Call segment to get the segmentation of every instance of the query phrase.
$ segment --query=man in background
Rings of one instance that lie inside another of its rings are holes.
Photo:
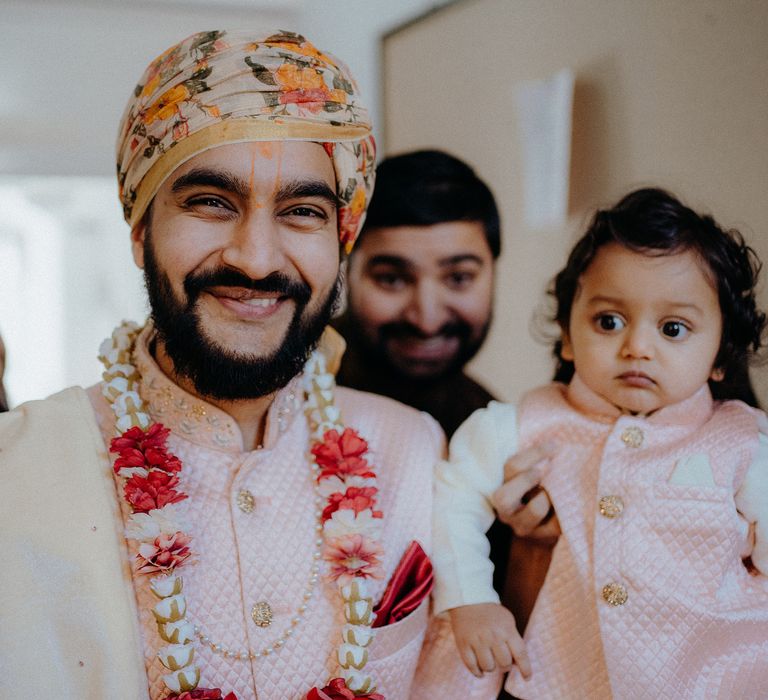
[[[449,437],[471,412],[486,405],[494,397],[463,370],[483,344],[490,326],[493,296],[494,264],[500,253],[500,220],[492,192],[467,164],[442,151],[424,150],[387,158],[377,167],[377,187],[358,244],[348,263],[348,312],[334,323],[348,343],[338,380],[341,385],[385,395],[432,414]]]

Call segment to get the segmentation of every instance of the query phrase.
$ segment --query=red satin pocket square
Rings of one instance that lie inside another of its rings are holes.
[[[376,628],[391,624],[402,619],[415,610],[430,593],[433,586],[433,568],[430,560],[418,542],[412,541],[395,570],[380,601],[374,608],[376,618],[372,626]]]

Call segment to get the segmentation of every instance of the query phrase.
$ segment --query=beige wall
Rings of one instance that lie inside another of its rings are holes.
[[[488,344],[471,368],[500,397],[515,399],[526,389],[547,379],[552,373],[548,347],[532,339],[531,315],[542,303],[547,282],[563,263],[568,250],[595,207],[609,205],[633,187],[651,184],[668,187],[695,209],[711,211],[722,225],[739,227],[765,262],[768,257],[768,3],[757,0],[470,0],[458,3],[387,36],[383,43],[386,154],[422,147],[442,147],[469,161],[492,186],[502,210],[505,249],[500,261],[495,325]],[[522,193],[513,109],[514,82],[544,78],[567,66],[576,74],[569,216],[566,225],[548,230],[527,231],[521,220]],[[753,373],[764,405],[768,405],[768,367]],[[761,303],[768,308],[768,283],[761,284]]]

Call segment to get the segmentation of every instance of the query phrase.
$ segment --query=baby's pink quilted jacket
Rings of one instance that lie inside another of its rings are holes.
[[[661,410],[648,418],[627,415],[606,417],[601,401],[576,378],[568,389],[570,401],[584,412],[576,412],[566,400],[563,387],[556,385],[536,390],[523,399],[519,415],[521,447],[553,437],[561,447],[543,482],[553,500],[563,531],[526,633],[534,673],[527,683],[514,670],[508,681],[507,690],[522,698],[747,698],[768,697],[768,579],[749,574],[741,559],[750,549],[749,524],[735,509],[734,498],[754,455],[758,440],[757,413],[740,403],[713,404],[707,386],[685,402]]]

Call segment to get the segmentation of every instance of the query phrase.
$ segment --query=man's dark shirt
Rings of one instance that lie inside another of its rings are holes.
[[[372,360],[358,334],[346,315],[336,320],[332,324],[347,342],[347,348],[336,378],[339,385],[390,397],[433,416],[441,426],[449,439],[465,419],[477,409],[485,407],[494,397],[482,386],[460,371],[429,381],[421,381],[405,377]],[[487,533],[491,548],[491,559],[494,564],[494,588],[503,596],[512,529],[496,520]]]

